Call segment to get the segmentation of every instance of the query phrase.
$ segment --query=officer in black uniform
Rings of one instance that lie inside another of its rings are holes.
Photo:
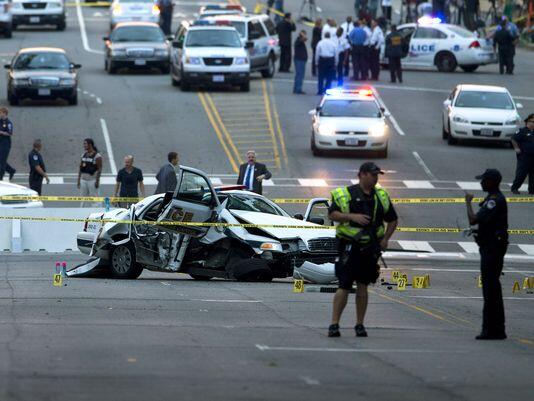
[[[9,180],[11,181],[16,171],[13,167],[9,165],[8,161],[8,157],[11,149],[11,138],[13,135],[13,124],[8,117],[8,109],[5,107],[0,107],[0,180],[2,180],[6,171],[9,175]]]
[[[475,236],[481,257],[481,267],[482,289],[484,301],[482,332],[475,339],[480,340],[497,340],[506,339],[504,308],[500,278],[503,267],[504,258],[508,244],[508,223],[507,202],[499,187],[502,177],[499,171],[495,169],[487,169],[484,173],[476,178],[481,180],[482,189],[489,194],[480,204],[480,208],[475,215],[472,205],[473,194],[466,194],[465,197],[469,222],[472,225],[478,224],[478,230]]]
[[[33,149],[29,152],[28,156],[28,160],[30,168],[29,179],[29,185],[30,189],[35,190],[40,196],[42,191],[42,184],[43,178],[46,179],[47,185],[50,181],[47,174],[43,159],[41,153],[42,147],[42,143],[40,139],[35,139],[33,143]]]
[[[520,129],[517,133],[513,135],[511,142],[517,156],[517,163],[516,174],[511,189],[512,193],[519,194],[519,190],[528,174],[528,193],[534,196],[534,114],[530,114],[525,120],[526,126]]]
[[[396,25],[391,25],[391,32],[387,36],[385,40],[385,55],[389,61],[389,68],[390,72],[391,82],[394,83],[398,80],[401,84],[403,82],[402,71],[401,58],[403,58],[405,53],[405,42],[403,37],[397,30]]]

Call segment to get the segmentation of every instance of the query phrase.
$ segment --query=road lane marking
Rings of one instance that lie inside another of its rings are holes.
[[[319,380],[314,379],[308,376],[300,376],[301,381],[302,380],[308,385],[314,386],[319,385],[321,384]]]
[[[111,170],[112,174],[116,176],[117,174],[117,167],[115,161],[113,152],[110,138],[108,128],[106,122],[102,117],[100,120],[101,127],[105,142]]]
[[[524,252],[528,255],[534,255],[534,245],[519,244],[518,247]]]
[[[464,251],[468,253],[478,254],[479,252],[479,248],[477,244],[472,242],[458,242],[458,245],[463,248]]]
[[[415,158],[417,162],[423,169],[427,175],[431,180],[437,180],[437,179],[433,174],[421,157],[418,153],[417,151],[413,151],[412,153]]]
[[[390,114],[388,118],[390,122],[391,122],[395,129],[401,136],[405,136],[405,132],[402,129],[393,115],[389,110],[382,99],[378,92],[373,87],[373,92],[375,96],[384,109],[386,111]]]
[[[482,299],[484,298],[481,296],[408,296],[409,298],[430,299]],[[534,301],[534,298],[528,297],[503,297],[504,300],[519,300]]]
[[[330,352],[353,353],[466,353],[469,351],[455,350],[449,350],[441,349],[437,350],[423,349],[418,348],[414,349],[402,349],[396,348],[392,349],[380,348],[347,348],[315,347],[300,347],[278,346],[270,346],[262,344],[256,344],[255,347],[261,351],[283,351],[306,352]]]
[[[429,242],[425,241],[412,241],[400,240],[398,242],[402,249],[407,249],[411,250],[420,251],[434,253],[435,251],[432,247]]]
[[[461,189],[468,190],[481,190],[481,186],[479,182],[470,182],[458,181],[457,184]]]
[[[407,188],[414,189],[433,189],[435,188],[431,182],[429,181],[409,180],[404,180],[403,183],[405,184]]]
[[[313,187],[327,187],[328,185],[324,179],[299,179],[298,182],[299,180],[300,185],[304,186]]]
[[[279,139],[285,166],[288,167],[288,159],[286,146],[284,136],[281,125],[279,114],[277,108],[276,103],[273,98],[272,107],[273,111]],[[269,82],[269,86],[274,99],[274,88],[271,79]]]
[[[86,28],[84,19],[81,7],[80,0],[76,0],[76,8],[78,20],[80,28],[80,33],[83,46],[86,51],[90,53],[97,54],[104,54],[104,52],[99,50],[95,50],[90,47],[86,31]]]
[[[265,115],[267,118],[268,131],[271,138],[274,157],[276,167],[279,168],[281,167],[277,143],[274,131],[274,127],[271,115],[270,100],[267,93],[267,88],[264,80],[262,80],[261,83],[262,92],[265,109]]]

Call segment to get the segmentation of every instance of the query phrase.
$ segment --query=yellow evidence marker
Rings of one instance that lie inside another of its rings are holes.
[[[428,274],[424,276],[424,288],[426,288],[430,287],[430,275]]]
[[[62,286],[63,283],[62,276],[61,274],[54,274],[53,277],[53,285],[56,286]]]
[[[477,280],[478,286],[478,288],[482,288],[482,280],[481,275],[479,275]]]
[[[391,277],[393,282],[397,282],[397,281],[400,276],[400,272],[398,271],[392,271],[392,273]]]
[[[515,293],[521,291],[521,288],[518,281],[515,281],[513,287],[512,292]]]
[[[299,279],[294,281],[293,292],[296,293],[303,293],[304,291],[304,281]]]
[[[406,289],[407,279],[404,277],[402,276],[398,278],[397,286],[397,290],[400,291],[405,291]]]
[[[426,288],[425,287],[425,277],[423,276],[413,276],[412,280],[412,284],[413,288],[420,289]]]
[[[533,289],[534,285],[534,277],[526,277],[523,282],[523,284],[522,288],[525,289]]]

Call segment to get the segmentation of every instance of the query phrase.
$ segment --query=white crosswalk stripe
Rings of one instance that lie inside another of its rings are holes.
[[[465,252],[470,253],[478,253],[479,251],[478,246],[476,243],[470,242],[458,242],[458,245],[463,248]]]
[[[425,241],[411,241],[399,240],[398,243],[400,245],[402,249],[407,250],[412,250],[419,251],[428,252],[432,253],[435,252],[434,248],[431,246],[429,242]]]
[[[403,182],[407,188],[416,189],[431,189],[435,188],[433,184],[429,181],[406,180],[405,180]]]
[[[534,245],[520,244],[517,246],[524,252],[528,255],[534,255]]]
[[[468,182],[458,181],[457,184],[461,189],[468,190],[480,190],[481,188],[480,183],[476,182]]]

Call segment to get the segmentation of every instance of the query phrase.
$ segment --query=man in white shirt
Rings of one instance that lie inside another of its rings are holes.
[[[371,23],[372,32],[370,37],[369,58],[369,62],[371,75],[371,79],[376,81],[379,79],[380,67],[380,50],[385,41],[384,37],[383,32],[378,23],[374,18]]]
[[[335,75],[337,47],[333,40],[331,39],[330,32],[325,32],[325,38],[318,43],[316,50],[316,63],[318,67],[318,90],[317,95],[323,95],[327,89],[331,88],[331,83]]]
[[[344,66],[348,67],[348,57],[350,45],[347,39],[344,34],[343,28],[339,27],[336,32],[336,36],[332,39],[336,45],[337,51],[337,66],[336,70],[337,74],[338,86],[343,86]]]
[[[322,33],[321,38],[324,39],[327,32],[331,33],[330,34],[330,38],[336,37],[335,36],[337,29],[336,23],[334,19],[328,18],[326,22],[322,29]]]
[[[353,21],[351,16],[347,16],[346,21],[339,26],[343,29],[343,37],[348,40],[348,36],[353,28]],[[344,76],[348,76],[349,75],[350,65],[349,61],[350,57],[350,51],[349,51],[346,63],[344,66]],[[350,49],[350,43],[349,45],[349,49]]]
[[[389,23],[391,20],[392,4],[392,0],[382,0],[381,5],[382,10],[382,14]]]

